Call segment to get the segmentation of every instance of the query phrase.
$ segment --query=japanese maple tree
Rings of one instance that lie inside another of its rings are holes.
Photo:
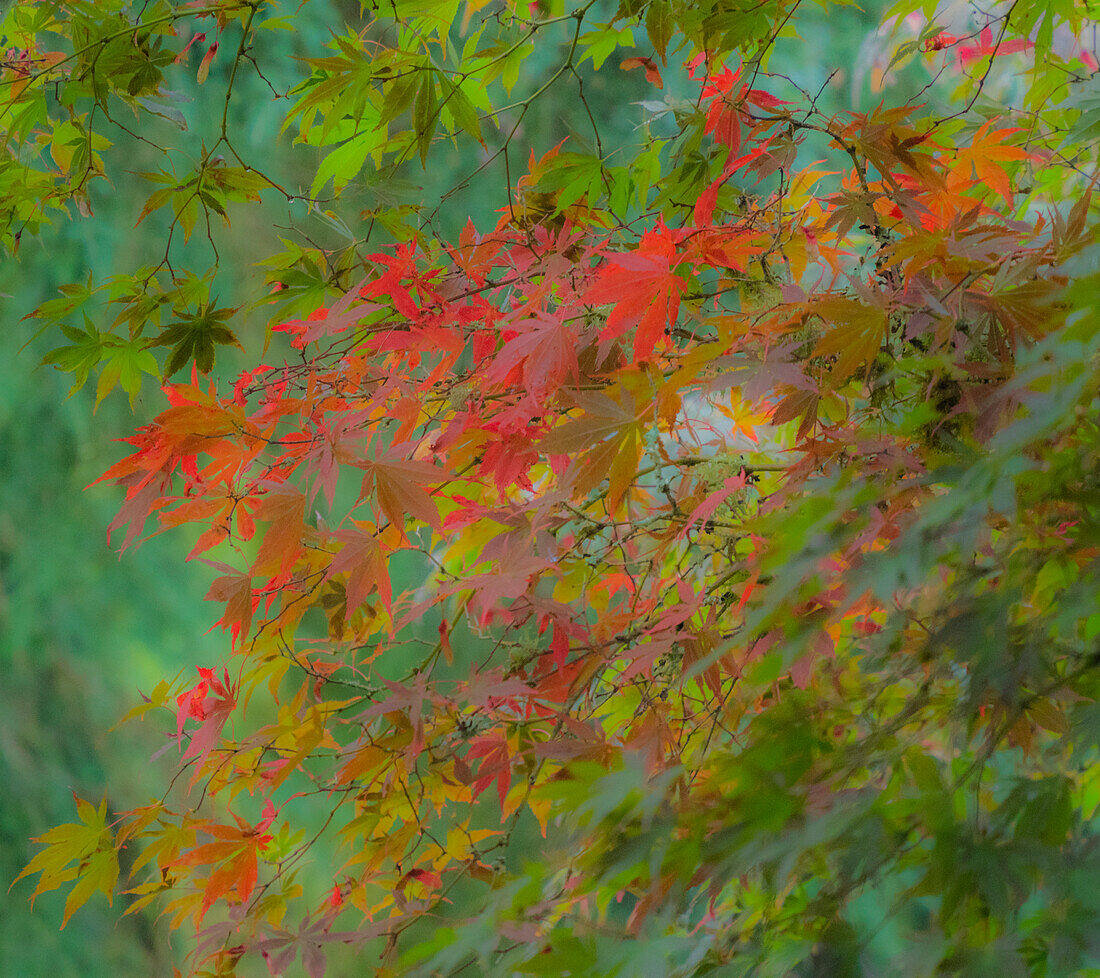
[[[69,290],[38,313],[69,338],[46,361],[134,396],[147,376],[161,381],[166,403],[102,477],[121,494],[111,536],[123,551],[157,530],[194,525],[193,573],[206,576],[226,656],[149,692],[131,714],[164,729],[164,795],[127,813],[78,800],[79,821],[43,835],[36,893],[72,882],[65,918],[96,891],[128,894],[127,913],[151,904],[195,938],[187,962],[194,975],[324,973],[329,955],[375,975],[1100,975],[1097,823],[1100,789],[1096,252],[1091,193],[1097,170],[1096,64],[1087,7],[1018,2],[942,12],[903,1],[888,14],[886,70],[924,79],[913,99],[832,113],[781,64],[800,45],[798,1],[389,2],[307,59],[285,126],[321,153],[308,198],[440,162],[468,141],[505,177],[497,216],[442,235],[434,202],[377,209],[347,248],[267,254],[269,335],[250,335],[245,310],[218,305],[210,277],[176,268],[170,239],[161,264]],[[207,76],[224,56],[227,113],[237,73],[258,69],[261,33],[303,12],[266,2],[160,3],[32,3],[8,12],[4,174],[13,187],[7,244],[102,174],[96,114],[161,108],[173,71]],[[165,210],[171,237],[186,238],[260,197],[298,197],[240,152],[224,115],[193,174],[157,173],[137,220]],[[635,147],[605,146],[584,79],[623,68],[648,85],[646,137]],[[517,153],[522,118],[556,87],[584,104],[595,138]],[[560,63],[537,85],[523,77],[533,50],[562,36]],[[239,344],[251,359],[238,377],[216,373],[220,349]],[[98,296],[118,313],[76,327],[70,317]]]

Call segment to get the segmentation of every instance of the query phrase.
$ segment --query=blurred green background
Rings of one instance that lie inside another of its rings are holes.
[[[151,188],[133,173],[165,165],[158,152],[115,131],[107,164],[113,182],[99,181],[92,193],[94,216],[58,224],[37,240],[24,240],[19,255],[0,266],[4,324],[0,366],[0,763],[0,878],[11,882],[35,851],[28,839],[74,817],[72,792],[98,803],[109,783],[108,805],[120,810],[142,804],[164,783],[172,755],[148,764],[169,731],[160,717],[110,730],[119,717],[161,678],[222,661],[229,644],[221,632],[207,632],[217,614],[201,600],[211,577],[208,567],[183,562],[192,542],[181,534],[161,535],[120,557],[109,548],[105,531],[122,498],[107,485],[84,489],[125,451],[116,442],[164,407],[160,391],[148,387],[131,410],[118,390],[94,410],[94,383],[69,398],[70,377],[37,364],[60,340],[53,330],[29,343],[35,325],[20,320],[64,283],[136,268],[163,249],[163,222],[134,223]],[[172,948],[167,927],[148,912],[123,918],[98,895],[59,932],[64,893],[44,894],[30,912],[32,880],[0,891],[0,976],[10,978],[168,975],[181,949]],[[803,10],[796,25],[812,43],[787,39],[770,67],[814,93],[832,78],[819,104],[828,111],[869,106],[887,42],[876,33],[877,11],[814,7]],[[238,208],[231,228],[217,229],[220,257],[219,306],[255,301],[265,288],[256,260],[279,249],[277,235],[334,248],[346,245],[331,221],[272,199],[259,206]],[[318,155],[277,132],[289,104],[248,71],[237,79],[230,122],[239,147],[294,186],[308,188]],[[305,3],[295,15],[296,31],[271,34],[258,52],[273,88],[285,92],[302,74],[299,56],[314,55],[344,23],[360,28],[358,3]],[[605,150],[645,138],[643,100],[655,99],[641,72],[621,72],[613,58],[598,75],[587,73],[584,87],[598,120]],[[179,86],[190,128],[184,132],[166,121],[147,136],[185,156],[216,136],[228,66],[217,61],[206,85],[199,87],[191,70]],[[590,139],[591,125],[564,79],[526,117],[512,150],[513,167],[572,134]],[[453,235],[471,213],[483,228],[507,202],[504,169],[498,160],[471,190],[453,195],[438,216],[437,229]],[[456,148],[446,166],[408,167],[395,189],[409,203],[433,203],[480,162],[478,147]],[[553,73],[565,50],[540,42],[520,86],[530,92]],[[350,229],[363,227],[361,212],[376,192],[352,186],[340,201],[326,203]],[[258,316],[240,335],[249,352],[220,365],[224,377],[259,359],[263,328]],[[178,266],[204,269],[212,257],[197,233]],[[895,98],[928,77],[917,67],[894,77]],[[777,81],[768,85],[779,97],[794,97]]]

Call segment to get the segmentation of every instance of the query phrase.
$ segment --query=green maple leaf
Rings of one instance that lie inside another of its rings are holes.
[[[194,315],[183,315],[175,322],[168,325],[151,345],[166,345],[173,346],[163,373],[166,379],[174,374],[187,363],[193,361],[201,373],[208,373],[215,364],[215,345],[228,345],[241,346],[234,333],[224,322],[235,312],[237,308],[216,308],[216,302],[204,306]]]
[[[85,315],[85,331],[72,326],[62,325],[62,331],[72,344],[57,348],[44,355],[42,364],[50,364],[61,370],[74,374],[74,382],[69,392],[70,396],[82,387],[86,381],[90,372],[100,361],[104,344],[104,337]]]
[[[84,904],[95,891],[103,892],[111,903],[118,877],[119,867],[105,800],[98,807],[74,795],[80,822],[56,826],[34,840],[43,847],[25,867],[13,883],[36,872],[41,875],[30,902],[39,895],[72,881],[76,881],[66,901],[62,929],[74,911]]]
[[[131,409],[142,385],[141,374],[146,373],[154,377],[158,377],[158,366],[153,355],[138,342],[116,343],[108,345],[103,356],[105,362],[97,385],[96,408],[107,393],[119,384],[129,397]]]

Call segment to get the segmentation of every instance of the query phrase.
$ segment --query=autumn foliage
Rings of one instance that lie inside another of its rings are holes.
[[[1098,774],[1096,314],[1092,198],[1095,98],[1082,12],[1013,3],[895,38],[896,57],[927,73],[932,96],[830,115],[768,60],[797,3],[512,4],[396,4],[399,30],[352,30],[311,62],[289,117],[302,140],[327,148],[314,188],[346,186],[364,166],[431,156],[444,139],[508,147],[508,117],[485,100],[521,46],[554,24],[569,29],[560,85],[583,66],[627,69],[666,104],[666,128],[626,161],[564,144],[532,153],[491,223],[469,222],[452,240],[389,215],[393,243],[349,252],[319,303],[301,249],[270,265],[271,342],[245,340],[253,364],[236,378],[211,376],[217,348],[238,342],[237,312],[206,301],[157,328],[76,329],[48,361],[87,376],[93,365],[127,389],[162,374],[167,406],[127,438],[127,453],[102,476],[123,498],[109,533],[123,552],[159,529],[192,527],[194,574],[206,575],[226,658],[149,692],[132,714],[164,729],[164,797],[128,813],[79,801],[80,821],[43,835],[37,892],[75,881],[69,904],[123,890],[128,914],[151,904],[194,937],[193,973],[231,975],[262,959],[273,974],[323,974],[328,954],[350,954],[358,973],[612,975],[1088,974],[1095,967]],[[178,229],[280,186],[248,164],[205,157],[192,193],[180,182],[154,191],[140,216],[171,206]],[[202,17],[247,41],[267,3],[163,6],[163,24]],[[25,78],[77,84],[76,62],[40,52],[6,67],[14,106]],[[313,891],[298,878],[304,860],[331,860],[331,888]],[[166,29],[157,70],[171,71],[188,49]],[[146,279],[146,293],[183,288],[168,267]],[[901,936],[899,957],[877,942],[883,927]],[[123,313],[145,300],[118,292]]]

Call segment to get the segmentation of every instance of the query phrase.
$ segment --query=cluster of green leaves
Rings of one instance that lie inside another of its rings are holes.
[[[256,69],[259,32],[280,24],[274,2],[198,5],[37,4],[9,14],[8,171],[22,181],[20,222],[70,202],[103,167],[93,121],[126,107],[164,116],[167,75],[201,42],[200,82],[220,49],[196,24],[236,32],[219,131],[190,173],[160,170],[138,220],[168,210],[164,260],[101,285],[71,286],[38,313],[71,341],[46,357],[82,382],[99,369],[98,396],[192,366],[190,383],[165,384],[170,406],[128,439],[132,451],[106,473],[127,493],[112,527],[130,547],[147,525],[196,524],[233,658],[184,681],[159,683],[132,715],[165,715],[184,771],[154,803],[116,816],[81,800],[80,820],[42,836],[37,893],[74,881],[64,915],[118,880],[117,852],[131,846],[130,912],[163,897],[174,926],[195,930],[194,973],[244,975],[253,962],[319,975],[342,948],[377,962],[376,974],[903,975],[1084,975],[1100,970],[1096,900],[1100,663],[1096,265],[1090,171],[1098,165],[1086,10],[1022,2],[941,22],[902,1],[890,14],[901,37],[885,70],[915,61],[930,81],[927,101],[832,113],[777,64],[798,46],[799,2],[395,2],[307,59],[285,125],[321,154],[306,200],[369,189],[362,236],[329,213],[339,247],[286,242],[278,255],[257,254],[275,287],[266,346],[228,389],[206,379],[241,314],[212,298],[213,273],[178,270],[172,250],[214,219],[267,193],[298,198],[239,156],[227,115],[238,71]],[[434,206],[384,199],[406,164],[435,168],[466,144],[483,158],[453,194],[500,163],[506,189],[498,221],[441,236]],[[640,69],[651,89],[643,144],[609,146],[586,92],[602,71]],[[569,85],[593,132],[516,170],[515,145],[523,120],[555,85]],[[327,832],[343,842],[327,895],[303,890],[297,867]],[[535,83],[523,73],[542,48],[553,64]],[[93,300],[121,307],[105,329]],[[367,251],[376,225],[396,244]],[[412,588],[394,587],[409,566],[422,576]]]

